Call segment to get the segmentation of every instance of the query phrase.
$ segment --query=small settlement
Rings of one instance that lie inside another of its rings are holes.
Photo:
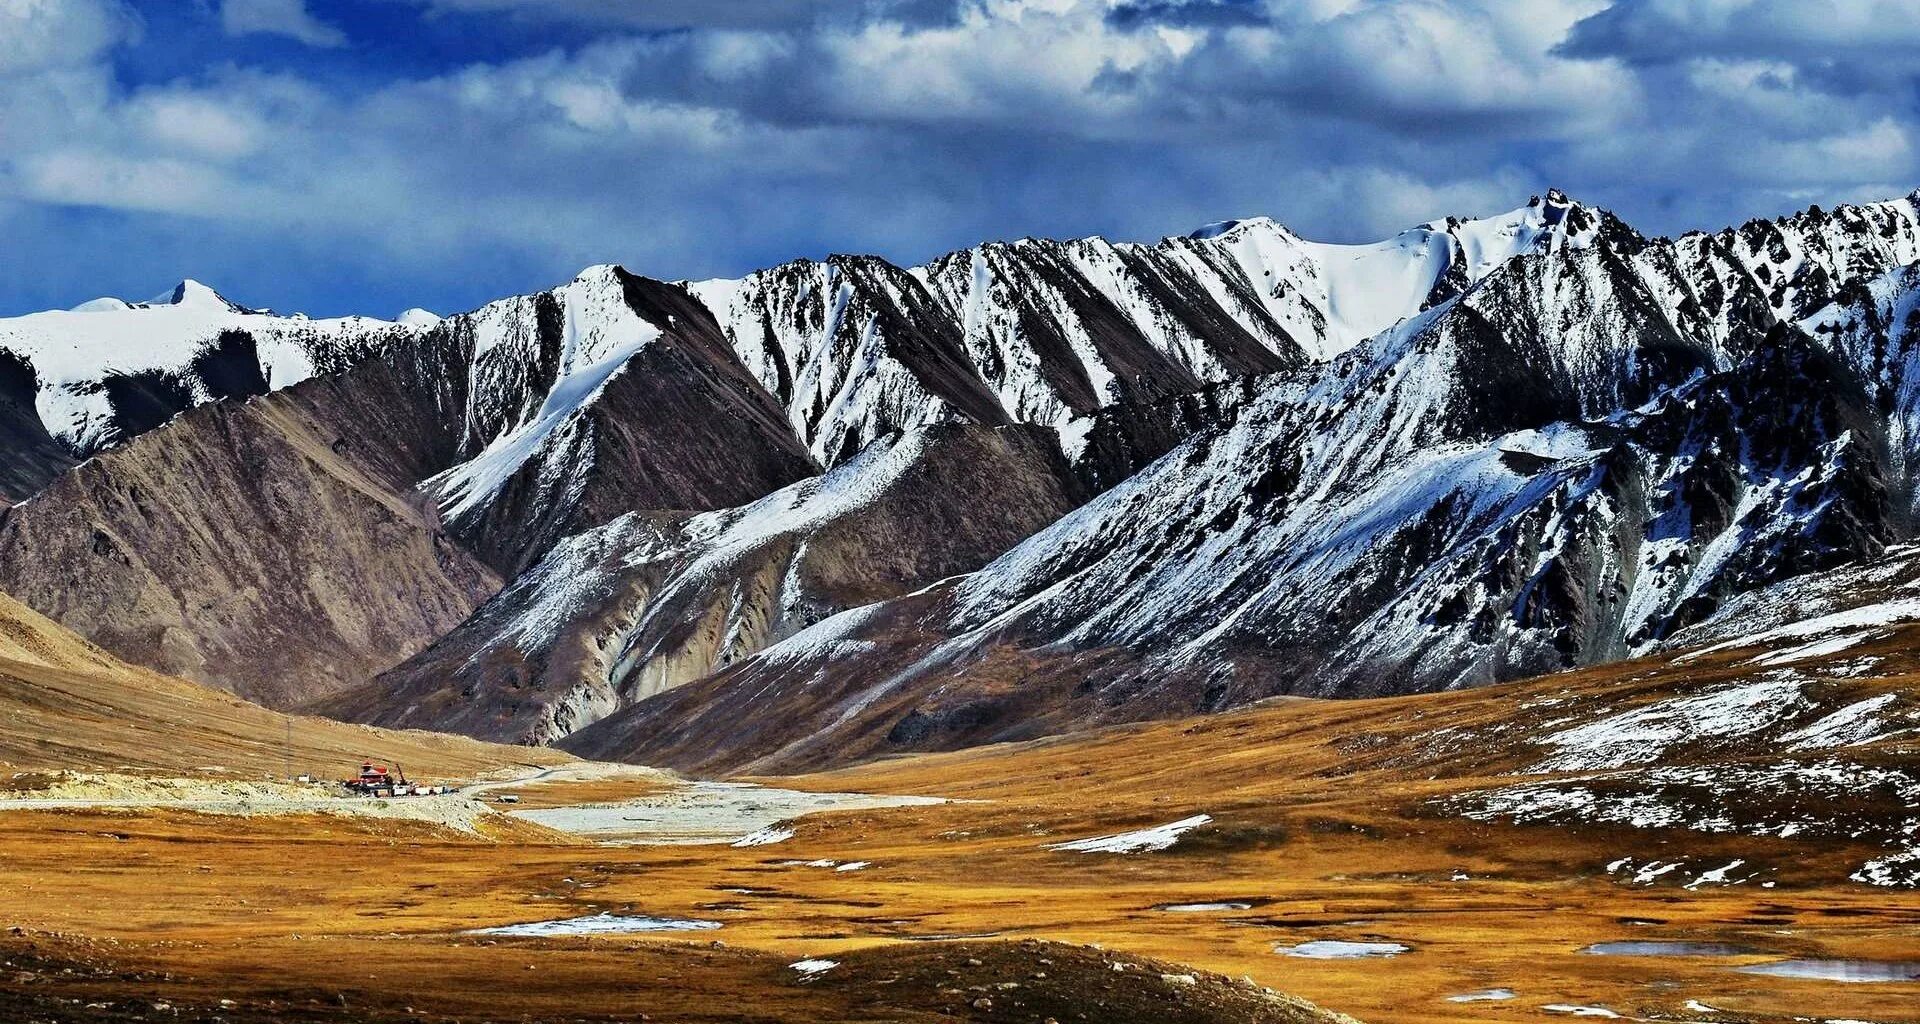
[[[457,787],[420,785],[412,783],[407,779],[402,768],[397,764],[390,770],[387,766],[376,764],[370,759],[363,762],[357,777],[341,780],[341,785],[351,795],[380,798],[439,795],[457,791]]]

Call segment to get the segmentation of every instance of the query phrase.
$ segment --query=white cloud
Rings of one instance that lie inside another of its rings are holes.
[[[40,73],[87,64],[113,46],[138,35],[138,20],[116,0],[0,0],[0,77]]]
[[[107,57],[141,30],[119,0],[0,0],[0,215],[37,232],[35,268],[81,274],[137,259],[229,260],[237,272],[305,281],[308,266],[344,267],[386,282],[381,305],[453,305],[562,278],[586,263],[621,259],[665,278],[723,273],[834,248],[915,260],[983,238],[1035,233],[1150,237],[1230,216],[1270,213],[1309,235],[1356,242],[1444,215],[1497,212],[1554,183],[1654,231],[1718,224],[1753,213],[1920,185],[1910,90],[1920,56],[1882,53],[1874,80],[1836,79],[1836,67],[1751,43],[1668,63],[1561,45],[1593,28],[1606,0],[1271,0],[1264,16],[1211,21],[1114,16],[1110,0],[958,0],[914,5],[747,3],[713,14],[720,29],[604,34],[599,42],[429,74],[353,83],[218,61],[174,81],[126,86]],[[49,229],[36,213],[77,206],[153,220],[140,245]],[[301,32],[320,45],[345,39],[298,4],[253,2],[254,31]],[[529,10],[532,0],[434,0],[475,10]],[[693,17],[691,0],[655,9],[657,17]],[[169,272],[220,278],[219,266],[187,265]],[[410,292],[433,280],[464,298]],[[215,237],[221,245],[173,245],[167,239]]]
[[[220,14],[223,29],[229,35],[267,34],[286,36],[310,46],[324,48],[344,46],[348,38],[341,29],[318,20],[306,9],[304,0],[221,0]]]

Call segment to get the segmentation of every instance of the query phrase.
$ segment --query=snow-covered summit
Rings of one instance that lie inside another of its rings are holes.
[[[235,304],[207,285],[188,278],[147,302],[131,303],[112,297],[97,298],[69,310],[53,310],[0,319],[0,347],[30,365],[37,383],[36,409],[47,431],[76,453],[87,454],[125,436],[133,425],[117,413],[113,391],[118,380],[145,379],[182,407],[223,397],[208,386],[195,364],[223,346],[236,346],[228,357],[256,363],[256,373],[267,390],[287,387],[313,376],[329,354],[362,347],[377,338],[413,331],[413,327],[362,317],[312,320],[302,315],[284,316]]]
[[[198,281],[189,278],[184,279],[173,288],[137,305],[146,308],[165,306],[202,308],[243,314],[256,312],[231,301],[210,287]]]

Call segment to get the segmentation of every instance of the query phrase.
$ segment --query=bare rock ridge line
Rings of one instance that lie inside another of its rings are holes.
[[[1554,191],[1500,217],[1435,221],[1371,246],[1310,243],[1269,220],[1233,221],[1151,245],[1029,239],[981,245],[912,269],[845,255],[682,286],[595,266],[560,287],[454,316],[320,321],[244,308],[191,281],[151,304],[105,301],[1,322],[0,439],[10,442],[0,488],[21,501],[0,520],[0,585],[123,656],[355,718],[463,731],[702,766],[811,764],[1223,707],[1275,693],[1350,695],[1467,685],[1631,655],[1709,619],[1724,602],[1779,580],[1868,558],[1912,534],[1914,413],[1907,376],[1920,215],[1914,197],[1657,240]],[[314,544],[272,532],[310,513],[328,520]],[[278,666],[250,665],[246,645],[283,639]]]

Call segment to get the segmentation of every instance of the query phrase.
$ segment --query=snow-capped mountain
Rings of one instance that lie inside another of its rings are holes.
[[[0,320],[0,346],[34,383],[34,406],[46,432],[75,454],[82,457],[153,428],[187,408],[215,400],[268,393],[339,368],[382,343],[417,331],[419,326],[358,317],[317,320],[242,307],[190,278],[148,302],[130,303],[114,298],[98,298],[68,310],[57,310]]]
[[[1638,654],[1710,614],[1724,602],[1785,577],[1871,557],[1911,532],[1906,327],[1917,211],[1912,198],[1669,241],[1644,239],[1607,215],[1572,205],[1564,219],[1592,226],[1507,257],[1463,289],[1320,366],[1276,377],[1224,427],[1201,430],[1165,457],[972,575],[928,594],[832,619],[714,678],[634,707],[582,735],[578,749],[705,765],[737,765],[778,750],[777,764],[1029,735],[1087,722],[1214,708],[1275,693],[1358,695],[1468,685]],[[788,709],[731,746],[713,742],[714,720],[747,713],[732,694]],[[1017,664],[1023,690],[1009,697],[1007,667]]]
[[[599,266],[554,289],[443,318],[414,309],[395,321],[313,321],[243,308],[189,282],[156,304],[98,303],[0,322],[0,424],[16,498],[0,527],[62,556],[0,564],[0,584],[126,656],[240,687],[226,651],[324,619],[339,664],[277,690],[357,717],[546,742],[590,723],[594,748],[706,763],[780,748],[795,760],[1016,735],[1290,693],[1356,694],[1463,685],[1645,652],[1744,593],[1794,575],[1867,558],[1913,532],[1913,406],[1907,370],[1920,222],[1914,199],[1820,211],[1672,240],[1645,238],[1611,215],[1552,191],[1503,216],[1435,221],[1370,246],[1311,243],[1265,218],[1224,223],[1151,245],[1037,240],[983,244],[910,269],[851,255],[681,286]],[[437,613],[377,636],[326,611],[372,565],[347,538],[392,512],[427,540],[384,571],[449,594]],[[212,538],[258,516],[296,517],[344,483],[356,495],[325,547],[276,568],[250,546],[227,559]],[[256,435],[324,455],[294,471],[248,450]],[[162,466],[172,468],[165,530],[152,513]],[[281,489],[263,503],[249,487],[265,471]],[[113,551],[132,575],[87,572]],[[176,416],[203,403],[257,411]]]
[[[817,471],[769,398],[739,364],[704,308],[682,289],[595,267],[564,287],[443,320],[415,314],[406,325],[356,321],[314,323],[249,311],[184,285],[180,303],[29,316],[0,325],[21,379],[38,381],[43,409],[50,394],[101,398],[105,429],[60,433],[57,452],[94,456],[7,511],[0,530],[16,540],[0,567],[0,586],[123,656],[276,703],[319,697],[362,682],[446,633],[502,584],[493,566],[510,577],[557,541],[635,508],[696,509],[736,506]],[[11,423],[64,430],[65,420],[14,413]]]
[[[823,263],[801,261],[739,279],[699,282],[689,287],[713,310],[745,364],[786,406],[790,423],[823,465],[843,461],[883,435],[957,417],[981,423],[1022,422],[1058,427],[1076,459],[1087,418],[1115,405],[1149,405],[1229,380],[1324,360],[1471,284],[1519,252],[1587,245],[1609,222],[1556,192],[1500,217],[1436,222],[1370,246],[1309,243],[1269,219],[1232,222],[1153,245],[1026,239],[954,252],[923,267],[901,269],[871,257],[834,257]]]

